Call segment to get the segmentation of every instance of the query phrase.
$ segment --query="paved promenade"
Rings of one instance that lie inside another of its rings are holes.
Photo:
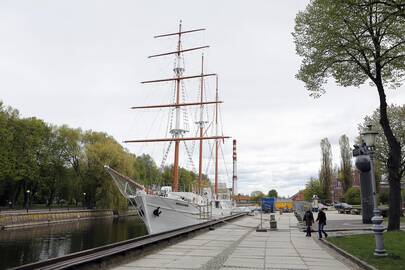
[[[236,269],[240,270],[255,269],[323,269],[332,270],[357,269],[352,265],[348,266],[344,260],[335,258],[335,254],[319,243],[314,233],[312,238],[308,238],[296,228],[297,221],[293,214],[285,214],[277,216],[278,224],[278,231],[256,232],[256,227],[260,222],[260,215],[252,217],[245,217],[220,227],[213,231],[206,232],[188,240],[183,241],[131,262],[113,269],[118,270],[142,269],[146,270],[159,269],[212,269],[231,270]],[[265,219],[269,219],[267,214]]]

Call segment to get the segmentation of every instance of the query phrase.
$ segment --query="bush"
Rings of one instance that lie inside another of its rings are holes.
[[[389,191],[381,191],[378,195],[380,205],[381,204],[388,204],[389,195]]]
[[[322,189],[320,184],[319,180],[312,178],[306,183],[306,187],[304,191],[304,200],[308,201],[312,201],[313,194],[314,195],[319,195],[317,196],[321,199],[323,199]]]
[[[359,205],[361,203],[360,190],[360,189],[356,187],[352,187],[348,189],[344,195],[345,201],[349,204],[355,205]]]

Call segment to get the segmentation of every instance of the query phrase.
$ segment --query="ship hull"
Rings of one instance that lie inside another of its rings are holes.
[[[187,201],[160,196],[141,193],[134,198],[139,214],[145,225],[149,234],[156,234],[169,231],[174,230],[193,225],[210,220],[216,219],[231,215],[233,213],[248,213],[243,211],[238,208],[227,208],[224,203],[220,201],[219,207],[211,207],[211,203],[198,205]]]
[[[134,199],[138,209],[139,215],[145,224],[149,234],[155,234],[165,232],[200,223],[207,220],[207,216],[202,215],[201,208],[194,204],[184,201],[160,196],[145,194],[139,194]]]

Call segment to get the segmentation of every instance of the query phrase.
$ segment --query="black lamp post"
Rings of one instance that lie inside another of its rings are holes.
[[[31,192],[30,190],[26,190],[26,195],[27,193],[26,197],[27,195],[26,207],[26,211],[28,214],[29,208],[30,191]]]
[[[375,131],[370,123],[365,130],[361,133],[364,143],[362,147],[363,155],[368,155],[370,159],[369,164],[370,164],[371,178],[371,182],[373,202],[373,216],[371,220],[373,224],[373,229],[375,236],[375,245],[374,256],[387,256],[386,250],[384,248],[384,244],[383,233],[385,229],[383,225],[383,218],[378,208],[376,192],[375,172],[374,165],[374,153],[376,138],[379,132]]]
[[[87,192],[83,192],[83,209],[85,209],[86,193]]]

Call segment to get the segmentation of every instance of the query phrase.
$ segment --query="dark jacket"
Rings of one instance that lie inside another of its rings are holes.
[[[313,221],[314,223],[314,218],[312,212],[308,210],[304,215],[303,220],[304,221],[305,221],[307,226],[312,226]]]
[[[316,221],[320,221],[318,222],[320,223],[326,224],[326,214],[321,210],[320,210],[317,217]]]

